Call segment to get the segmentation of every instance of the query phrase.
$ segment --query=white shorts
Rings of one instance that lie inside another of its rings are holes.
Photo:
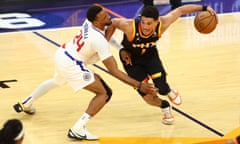
[[[80,61],[78,61],[78,65],[76,61],[76,60],[71,59],[68,55],[65,54],[65,50],[60,48],[59,48],[56,53],[54,58],[55,66],[55,71],[54,80],[56,84],[61,85],[65,84],[67,81],[74,90],[75,91],[77,91],[81,89],[94,82],[95,81],[94,76],[94,72],[89,69]]]

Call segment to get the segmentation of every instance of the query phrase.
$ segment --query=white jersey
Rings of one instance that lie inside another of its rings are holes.
[[[111,54],[108,42],[105,38],[104,35],[104,31],[102,31],[96,28],[89,22],[85,21],[78,33],[72,40],[65,44],[65,49],[70,55],[76,59],[81,61],[85,64],[92,64],[97,62],[100,60],[102,61],[107,58],[113,55]]]
[[[56,72],[55,70],[54,80],[56,84],[61,85],[66,84],[64,83],[69,83],[74,90],[77,91],[94,82],[95,81],[94,76],[94,72],[89,69],[86,65],[95,63],[100,60],[102,61],[112,56],[108,43],[104,36],[104,32],[96,28],[91,24],[85,22],[75,37],[67,43],[62,46],[64,48],[59,48],[56,53],[54,58],[55,62]]]

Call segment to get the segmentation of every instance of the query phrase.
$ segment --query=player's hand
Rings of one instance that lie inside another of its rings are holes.
[[[140,89],[139,90],[144,93],[153,95],[157,95],[158,93],[158,88],[156,88],[153,84],[147,83],[142,83]]]
[[[209,6],[207,6],[207,11],[211,13],[212,16],[213,14],[216,18],[218,24],[218,19],[217,14],[214,9]]]
[[[126,65],[132,65],[131,54],[131,53],[126,50],[121,50],[120,52],[120,56],[123,61],[124,61]]]

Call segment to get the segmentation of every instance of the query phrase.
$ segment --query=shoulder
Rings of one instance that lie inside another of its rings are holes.
[[[95,30],[91,28],[89,30],[89,35],[87,39],[86,38],[86,43],[88,43],[90,47],[96,50],[99,49],[101,49],[108,46],[108,41],[107,41],[102,33]]]
[[[112,21],[113,26],[117,27],[118,28],[124,28],[124,27],[132,25],[132,24],[135,20],[134,19],[120,18],[113,18]]]
[[[104,34],[104,32],[99,30],[92,27],[89,29],[89,30],[91,37],[95,39],[100,39],[98,38],[103,39],[101,38],[105,39]]]

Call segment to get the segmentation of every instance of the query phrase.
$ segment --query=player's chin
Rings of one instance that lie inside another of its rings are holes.
[[[151,31],[147,30],[142,30],[143,35],[147,36],[151,34]]]
[[[112,21],[109,21],[109,22],[105,24],[108,26],[112,24]]]

